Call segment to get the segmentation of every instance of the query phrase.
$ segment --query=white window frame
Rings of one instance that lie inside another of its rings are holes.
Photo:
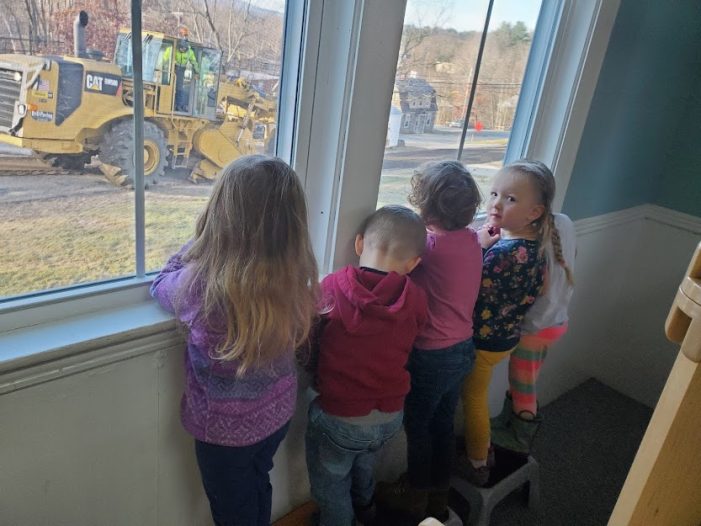
[[[352,243],[357,226],[376,207],[396,66],[404,18],[406,0],[309,0],[288,2],[283,69],[282,102],[277,147],[282,156],[289,155],[305,186],[308,195],[311,237],[323,273],[355,260]],[[620,0],[581,2],[574,0],[544,0],[539,24],[549,24],[548,37],[534,40],[507,155],[507,161],[522,156],[537,158],[553,166],[558,182],[557,207],[561,206]],[[152,277],[147,275],[34,295],[0,304],[0,371],[45,358],[41,352],[84,347],[87,343],[113,339],[116,334],[140,334],[172,322],[149,298],[148,289]],[[294,31],[303,35],[296,44],[289,41]],[[288,71],[299,71],[299,76],[287,76]]]
[[[93,319],[97,313],[105,313],[105,320],[114,319],[115,312],[133,307],[139,310],[143,306],[152,304],[148,289],[156,272],[146,273],[144,267],[145,254],[143,244],[144,226],[143,187],[140,192],[138,181],[143,181],[143,169],[135,177],[137,190],[134,194],[136,239],[135,244],[136,262],[135,275],[92,283],[79,284],[62,288],[36,292],[0,301],[0,371],[4,362],[37,351],[45,350],[46,346],[70,345],[85,338],[81,335],[59,330],[63,334],[58,336],[53,343],[40,341],[38,337],[30,335],[38,327],[60,327],[62,323],[68,327],[86,317]],[[308,5],[315,2],[287,1],[285,13],[285,26],[280,94],[277,137],[276,142],[278,155],[286,159],[292,159],[295,132],[300,125],[298,97],[301,97],[302,71],[300,66],[305,47],[318,48],[318,42],[308,42],[309,27],[305,18]],[[108,335],[121,327],[127,329],[148,325],[154,320],[161,324],[164,318],[156,313],[152,318],[133,320],[133,324],[126,323],[99,331],[86,331],[87,335]]]

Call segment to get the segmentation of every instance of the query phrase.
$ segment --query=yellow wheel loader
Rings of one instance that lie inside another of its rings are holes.
[[[0,142],[31,150],[44,162],[72,170],[81,169],[96,155],[108,179],[119,186],[133,182],[133,93],[132,34],[124,29],[118,34],[114,62],[86,58],[84,52],[75,56],[30,56],[14,54],[0,55]],[[200,178],[213,179],[220,168],[233,159],[255,151],[253,132],[260,123],[274,120],[275,103],[266,99],[242,80],[231,81],[221,80],[221,51],[186,41],[192,59],[184,65],[178,62],[178,48],[184,41],[158,32],[144,31],[142,35],[145,120],[144,125],[144,167],[146,183],[155,183],[167,168],[187,168],[193,181]]]

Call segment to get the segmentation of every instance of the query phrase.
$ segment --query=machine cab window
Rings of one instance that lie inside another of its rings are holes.
[[[143,58],[143,82],[172,87],[172,97],[164,108],[162,102],[159,108],[160,112],[164,111],[213,119],[216,113],[216,95],[218,87],[221,58],[221,51],[199,45],[184,38],[169,37],[158,33],[145,33],[142,40]],[[120,67],[124,76],[128,78],[133,76],[132,46],[131,33],[122,31],[118,38],[115,60]]]
[[[158,34],[145,33],[142,40],[143,82],[169,84],[171,58],[173,43]],[[120,66],[123,76],[127,78],[133,77],[132,45],[132,32],[121,32],[118,37],[115,55],[115,63]],[[164,64],[168,66],[164,68]]]
[[[210,48],[202,48],[201,52],[200,69],[200,73],[195,93],[194,102],[194,115],[212,119],[216,118],[217,95],[218,85],[221,67],[221,51]]]

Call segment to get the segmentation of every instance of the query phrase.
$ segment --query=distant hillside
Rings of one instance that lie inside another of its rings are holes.
[[[398,78],[416,76],[426,80],[436,89],[439,109],[437,123],[442,124],[463,118],[470,85],[474,71],[481,33],[476,31],[459,32],[452,29],[410,26],[405,25],[397,72]],[[471,119],[478,118],[488,128],[510,128],[533,36],[522,21],[511,24],[505,22],[488,33],[479,78],[479,82]]]

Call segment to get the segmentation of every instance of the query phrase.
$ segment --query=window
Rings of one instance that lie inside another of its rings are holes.
[[[192,11],[163,11],[163,3],[144,1],[142,5],[142,84],[136,86],[132,55],[134,42],[128,2],[84,2],[90,9],[84,32],[85,50],[78,50],[79,60],[57,58],[61,55],[72,55],[74,8],[58,1],[45,13],[28,13],[27,3],[11,0],[8,8],[14,24],[3,40],[3,50],[12,53],[0,66],[0,183],[0,221],[4,249],[0,259],[0,300],[144,274],[161,268],[167,257],[192,235],[195,220],[208,197],[218,170],[231,159],[250,153],[275,152],[286,18],[285,0],[239,0],[206,6],[196,3]],[[143,187],[136,189],[139,170],[133,169],[134,135],[133,105],[141,87],[144,111]],[[301,39],[300,23],[295,37]]]
[[[488,195],[491,177],[503,164],[542,0],[481,0],[464,3],[455,1],[431,2],[424,0],[408,0],[395,82],[399,96],[393,99],[392,112],[399,112],[404,120],[400,133],[394,131],[391,116],[377,206],[392,203],[405,203],[414,169],[425,161],[458,158],[466,164],[477,181],[484,195]]]
[[[114,189],[98,165],[99,158],[70,152],[26,159],[27,150],[16,150],[29,135],[21,133],[19,124],[39,130],[49,125],[51,97],[56,97],[58,65],[44,64],[38,53],[71,55],[73,11],[63,10],[67,4],[58,1],[49,21],[31,29],[25,2],[10,0],[3,9],[19,22],[0,38],[0,51],[26,55],[18,83],[4,56],[0,70],[0,85],[7,89],[0,98],[0,225],[4,250],[0,258],[0,332],[36,324],[62,316],[77,316],[107,307],[112,308],[147,300],[145,269],[154,269],[181,240],[175,234],[192,227],[192,221],[208,194],[208,183],[192,186],[183,176],[167,188],[168,173],[139,203],[138,190]],[[399,171],[412,161],[391,155],[410,149],[415,115],[399,109],[405,102],[389,74],[399,55],[404,7],[403,2],[284,2],[280,0],[234,1],[235,6],[251,6],[250,22],[260,12],[284,13],[285,37],[281,76],[270,73],[269,50],[248,59],[240,55],[241,71],[253,71],[256,64],[263,73],[246,80],[256,87],[278,90],[281,102],[274,118],[263,119],[259,112],[253,120],[267,129],[263,140],[259,130],[253,138],[257,148],[276,145],[278,153],[294,160],[296,170],[306,181],[313,239],[323,272],[351,260],[352,247],[348,243],[361,220],[376,206],[385,138],[387,145],[379,202],[394,190],[397,203],[405,199],[407,177]],[[544,160],[555,167],[559,193],[563,196],[618,6],[617,1],[544,2],[519,102],[519,109],[508,142],[509,159],[527,155]],[[87,56],[100,60],[101,74],[82,87],[79,111],[88,108],[87,119],[100,120],[93,110],[108,100],[102,90],[115,89],[111,78],[118,31],[131,26],[123,0],[117,1],[119,9],[95,7],[87,27]],[[143,28],[147,30],[163,22],[174,32],[184,15],[175,13],[153,15],[151,0],[143,0]],[[144,95],[150,109],[174,101],[171,84],[147,86]],[[429,123],[437,131],[446,124],[440,90],[436,90],[435,111]],[[160,191],[168,213],[156,214],[143,204]],[[456,65],[447,62],[433,65],[436,74],[456,74]],[[127,78],[116,86],[121,97],[129,97],[133,87]],[[157,167],[154,142],[144,159]],[[219,75],[228,80],[242,77],[234,68]],[[465,116],[446,122],[460,130]],[[97,149],[97,137],[91,136],[87,148]],[[164,38],[159,54],[175,41]],[[457,138],[445,153],[455,154]],[[410,2],[405,25],[412,24]],[[87,0],[83,5],[103,5],[95,0]],[[498,27],[496,13],[489,28]],[[135,203],[146,211],[135,213]],[[218,48],[202,40],[203,47]],[[418,158],[426,151],[414,150]]]

